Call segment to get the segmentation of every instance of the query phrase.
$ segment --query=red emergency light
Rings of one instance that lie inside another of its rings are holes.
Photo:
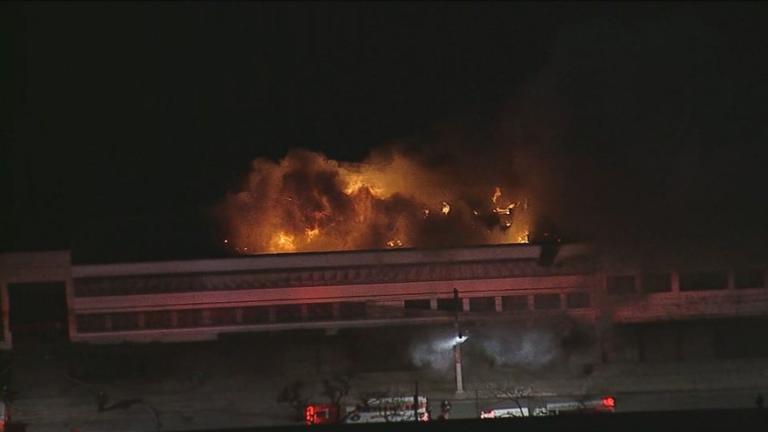
[[[611,396],[607,396],[602,398],[601,402],[603,407],[611,409],[615,408],[615,398]]]
[[[314,423],[315,417],[315,406],[313,405],[308,405],[305,409],[305,421],[307,425],[311,425]]]

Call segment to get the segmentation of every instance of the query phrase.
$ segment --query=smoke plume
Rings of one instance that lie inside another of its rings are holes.
[[[453,363],[453,345],[454,337],[446,335],[435,339],[429,342],[420,341],[412,345],[409,352],[410,359],[412,364],[420,368],[429,368],[437,370],[448,370]]]
[[[508,329],[503,333],[495,334],[491,336],[478,339],[481,351],[492,360],[494,364],[501,366],[514,366],[534,369],[546,366],[562,356],[561,342],[560,337],[550,330],[545,328],[517,329]]]
[[[468,329],[464,332],[469,337],[461,344],[465,363],[482,358],[496,366],[514,367],[535,370],[555,365],[576,362],[592,358],[595,344],[591,326],[586,326],[570,319],[555,319],[529,324],[519,323],[511,325],[507,324],[499,324]],[[408,353],[411,364],[421,368],[428,368],[440,371],[449,369],[453,363],[453,346],[457,341],[455,329],[444,329],[423,335],[411,342]]]

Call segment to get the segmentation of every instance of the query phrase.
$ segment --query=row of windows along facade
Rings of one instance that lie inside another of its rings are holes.
[[[375,303],[355,302],[316,303],[224,308],[205,308],[170,310],[78,314],[75,319],[78,333],[174,329],[310,322],[357,320],[381,317],[405,317],[421,315],[427,311],[456,311],[456,304],[452,298],[440,299],[406,299],[400,308],[384,308],[383,315],[381,308],[376,308]],[[522,313],[528,311],[548,311],[568,309],[586,309],[591,307],[590,294],[584,290],[564,293],[525,294],[491,297],[471,297],[461,302],[461,310],[465,312],[493,312]]]

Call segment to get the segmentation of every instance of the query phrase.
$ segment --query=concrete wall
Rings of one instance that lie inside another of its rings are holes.
[[[0,344],[0,349],[8,349],[12,347],[12,335],[10,330],[8,284],[16,284],[50,282],[63,282],[65,286],[69,313],[69,330],[71,335],[75,329],[73,303],[74,305],[74,291],[72,277],[71,255],[69,251],[50,251],[48,252],[29,252],[0,254],[0,300],[2,307],[3,340]]]

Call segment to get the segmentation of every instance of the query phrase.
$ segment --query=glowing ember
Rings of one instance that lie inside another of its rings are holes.
[[[451,209],[451,208],[450,204],[444,201],[441,204],[441,212],[443,215],[447,215],[450,213]]]
[[[501,196],[502,195],[500,186],[499,188],[497,185],[495,188],[495,190],[491,198],[492,203],[496,205],[497,201]]]
[[[363,163],[340,163],[310,151],[293,151],[280,161],[256,160],[247,181],[241,191],[229,195],[217,209],[223,225],[223,243],[234,252],[249,254],[254,253],[368,249],[412,247],[430,247],[527,242],[530,216],[527,201],[519,192],[511,193],[515,186],[473,185],[458,179],[454,173],[441,171],[398,153],[375,155]]]
[[[318,236],[320,232],[319,228],[316,227],[312,229],[307,228],[305,231],[305,235],[306,235],[308,241],[312,241],[314,238]]]
[[[516,203],[512,203],[507,206],[508,207],[502,208],[498,207],[493,209],[493,212],[498,214],[507,215],[511,215],[513,210],[516,206]]]

